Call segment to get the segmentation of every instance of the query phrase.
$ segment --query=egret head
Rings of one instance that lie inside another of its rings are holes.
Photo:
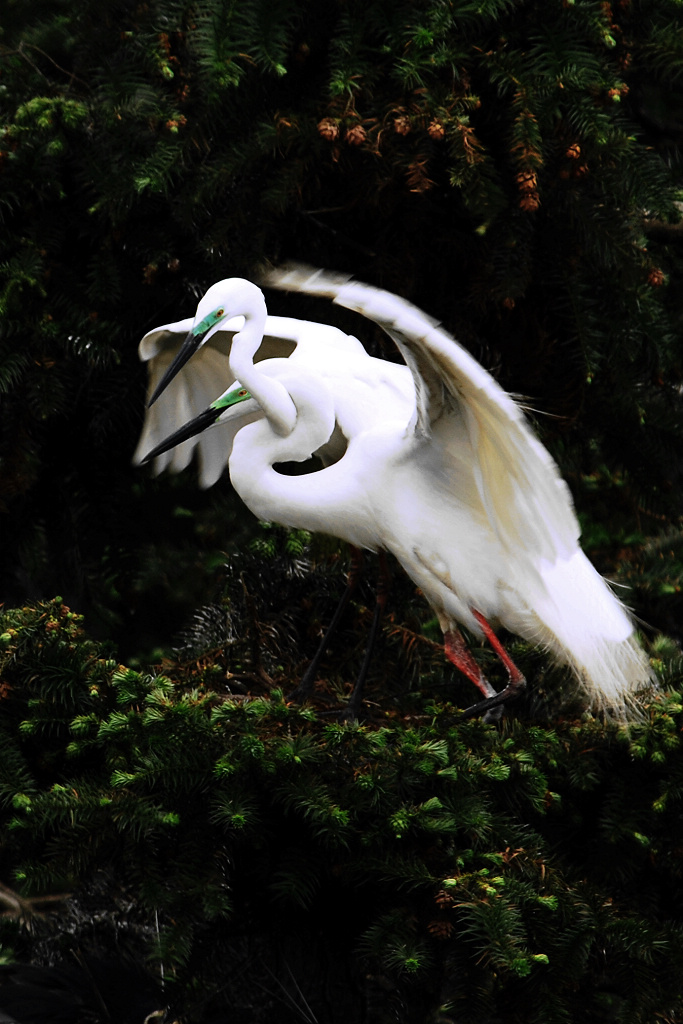
[[[142,463],[147,462],[216,424],[241,415],[253,414],[256,403],[251,394],[236,381],[218,398],[205,410],[192,420],[181,427],[144,456]]]
[[[149,405],[152,405],[194,353],[220,329],[230,329],[236,332],[241,330],[248,320],[257,320],[261,325],[265,325],[266,311],[265,300],[260,289],[249,281],[239,278],[230,278],[218,282],[210,287],[198,304],[192,327],[185,338],[175,358],[162,378],[150,399]]]

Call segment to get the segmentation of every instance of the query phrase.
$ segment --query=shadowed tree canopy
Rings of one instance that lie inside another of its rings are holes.
[[[398,576],[361,728],[333,720],[358,666],[373,597],[363,589],[324,665],[315,708],[293,708],[281,699],[299,679],[343,583],[343,555],[336,543],[257,525],[224,481],[200,493],[194,470],[158,479],[130,462],[144,416],[145,375],[136,344],[151,327],[189,317],[207,286],[226,276],[254,277],[263,263],[296,259],[352,274],[408,298],[443,323],[509,391],[522,396],[574,494],[586,550],[600,571],[627,585],[662,683],[673,691],[680,680],[683,550],[681,499],[683,42],[680,0],[81,0],[5,0],[0,31],[0,646],[0,896],[8,909],[0,933],[17,954],[73,980],[73,949],[85,947],[97,918],[98,956],[155,956],[150,1000],[162,996],[182,1021],[295,1021],[514,1024],[681,1019],[680,697],[660,697],[630,735],[589,720],[542,653],[518,642],[513,650],[534,691],[500,727],[457,723],[455,708],[472,696],[441,664],[436,624],[415,588]],[[267,292],[270,312],[329,322],[359,336],[373,354],[398,359],[388,339],[351,313],[313,299]],[[53,918],[35,899],[55,896]]]

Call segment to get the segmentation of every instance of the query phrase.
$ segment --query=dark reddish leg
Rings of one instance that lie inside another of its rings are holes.
[[[509,677],[508,687],[513,687],[515,690],[523,688],[525,681],[524,676],[509,656],[495,634],[489,623],[483,615],[475,609],[471,609],[473,614],[482,629],[486,638],[493,649],[499,657],[506,669]]]
[[[487,699],[496,696],[497,692],[486,678],[481,668],[476,662],[468,648],[462,634],[455,628],[444,633],[444,651],[447,657],[484,695]]]
[[[491,720],[499,717],[504,704],[517,696],[526,684],[524,676],[511,659],[496,636],[492,628],[484,616],[476,610],[472,609],[473,614],[482,629],[485,637],[504,665],[508,674],[508,685],[498,694],[488,681],[468,650],[460,633],[456,629],[445,634],[445,654],[477,687],[484,695],[486,699],[466,709],[460,717],[465,718],[483,715]]]
[[[362,575],[363,567],[363,556],[361,550],[350,545],[351,564],[347,579],[347,585],[331,621],[316,652],[303,677],[298,687],[288,695],[287,699],[299,703],[307,699],[312,692],[319,665],[331,638],[335,632]]]

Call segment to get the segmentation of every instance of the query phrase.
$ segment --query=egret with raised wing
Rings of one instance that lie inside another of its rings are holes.
[[[405,365],[370,357],[357,339],[330,325],[268,315],[263,294],[255,284],[235,277],[214,284],[199,302],[194,318],[159,327],[145,334],[139,346],[140,359],[149,363],[149,403],[134,459],[137,464],[153,459],[156,472],[183,470],[197,455],[200,487],[212,486],[227,468],[237,431],[265,415],[275,435],[288,434],[296,418],[292,401],[270,378],[281,373],[320,373],[331,411],[330,429],[320,431],[320,445],[302,457],[315,456],[323,467],[341,459],[351,438],[396,416],[407,424],[415,404],[413,378]],[[359,580],[361,559],[360,549],[352,544],[352,567],[346,589],[325,636],[293,696],[303,700],[311,691],[320,660]],[[387,596],[388,571],[381,555],[376,607],[365,656],[356,687],[360,691]],[[224,381],[237,377],[248,386],[236,383],[206,409]],[[277,506],[272,503],[262,517],[279,521]]]
[[[326,379],[303,363],[274,360],[260,368],[233,349],[230,365],[241,386],[214,404],[214,421],[251,396],[261,406],[266,418],[237,430],[229,462],[232,482],[245,503],[256,515],[288,525],[330,533],[362,548],[391,551],[434,609],[443,630],[446,655],[480,690],[486,698],[470,710],[473,714],[495,708],[518,693],[525,680],[496,637],[493,626],[501,626],[544,648],[573,670],[592,706],[625,717],[635,692],[651,683],[651,671],[628,614],[579,547],[579,530],[569,491],[549,453],[534,434],[521,409],[484,368],[435,321],[409,303],[389,293],[335,274],[295,267],[271,271],[264,284],[326,297],[375,321],[393,338],[412,375],[414,395],[410,417],[402,410],[350,436],[343,457],[318,472],[298,477],[285,477],[273,468],[279,462],[305,460],[329,438],[336,422],[334,399]],[[489,641],[508,670],[508,685],[497,694],[463,643],[458,624]],[[206,415],[187,427],[201,431],[206,425]]]
[[[339,420],[319,455],[325,465],[342,455],[348,437],[381,421],[398,408],[402,408],[407,418],[414,403],[414,390],[411,376],[406,366],[370,357],[357,339],[330,325],[284,317],[268,315],[262,291],[254,284],[241,278],[229,278],[212,285],[200,301],[194,317],[158,327],[145,334],[139,345],[139,358],[148,365],[148,407],[133,461],[137,464],[148,461],[150,452],[172,433],[203,411],[238,374],[230,369],[230,355],[238,369],[251,379],[251,366],[263,360],[287,357],[294,364],[320,371],[330,382],[337,397]],[[198,434],[154,457],[155,472],[184,470],[196,455],[199,466],[199,485],[205,489],[215,484],[226,468],[236,430],[264,414],[254,401],[233,414],[222,416],[219,430]]]

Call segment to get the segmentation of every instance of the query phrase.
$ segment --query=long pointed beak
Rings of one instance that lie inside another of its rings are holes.
[[[252,399],[252,395],[236,381],[226,392],[217,399],[205,410],[193,419],[181,427],[144,456],[141,462],[145,463],[214,425],[226,411]]]
[[[195,334],[190,331],[185,338],[175,358],[164,374],[149,400],[148,407],[152,405],[198,349],[207,332],[205,331]]]
[[[190,438],[202,432],[216,423],[223,410],[210,407],[192,420],[177,430],[148,453],[144,457],[141,461],[145,463],[151,460]]]

